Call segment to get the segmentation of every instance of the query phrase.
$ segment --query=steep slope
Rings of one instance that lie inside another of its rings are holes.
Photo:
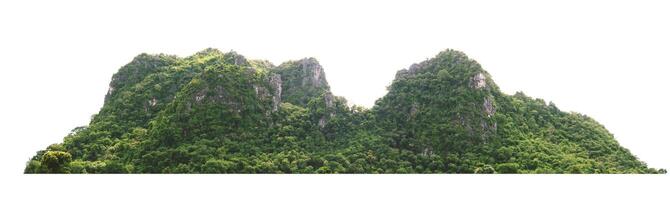
[[[291,61],[283,63],[276,68],[275,67],[272,71],[278,74],[283,78],[282,87],[282,99],[286,102],[296,105],[300,105],[304,106],[307,105],[308,101],[313,98],[318,97],[326,93],[330,92],[330,88],[325,76],[325,73],[322,67],[315,58],[305,58],[297,61]]]
[[[642,173],[647,171],[646,166],[640,162],[627,150],[619,146],[612,136],[604,127],[588,117],[580,114],[560,112],[552,103],[547,104],[542,100],[527,97],[520,93],[512,96],[501,93],[486,71],[475,61],[458,51],[448,50],[439,54],[434,58],[412,66],[407,70],[399,71],[386,96],[378,101],[373,111],[382,134],[390,137],[392,147],[423,154],[436,154],[446,159],[448,172],[465,173],[479,172],[532,173]]]
[[[166,55],[139,55],[114,75],[103,107],[87,126],[75,128],[63,141],[37,153],[27,164],[25,173],[656,173],[660,171],[648,167],[616,142],[603,126],[582,114],[561,112],[552,104],[520,94],[510,95],[503,94],[479,64],[459,51],[445,50],[435,57],[398,72],[386,95],[371,110],[347,106],[346,99],[332,95],[322,66],[313,58],[289,61],[277,66],[262,60],[249,60],[234,52],[223,53],[215,49],[207,49],[185,58]]]

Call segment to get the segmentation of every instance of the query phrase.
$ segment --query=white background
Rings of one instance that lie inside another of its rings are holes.
[[[670,82],[668,75],[670,44],[670,7],[662,1],[564,1],[545,2],[533,1],[335,1],[327,2],[305,1],[114,1],[104,2],[82,1],[26,1],[0,1],[0,142],[3,195],[48,196],[66,197],[72,194],[114,198],[129,194],[141,197],[187,197],[209,194],[271,197],[279,192],[306,198],[359,198],[358,192],[369,192],[360,197],[377,198],[432,197],[494,197],[508,193],[527,198],[592,197],[626,197],[646,199],[665,196],[660,185],[668,185],[666,176],[487,176],[455,175],[425,176],[50,176],[31,176],[21,175],[26,162],[36,151],[58,142],[74,127],[85,125],[101,106],[112,74],[139,53],[165,53],[186,56],[208,47],[218,48],[224,51],[234,50],[252,59],[267,59],[276,64],[293,59],[316,57],[324,67],[333,92],[348,99],[350,103],[371,107],[376,99],[383,96],[396,71],[433,56],[447,48],[461,50],[482,64],[503,91],[509,94],[522,90],[527,95],[555,102],[562,110],[584,113],[596,119],[610,130],[621,144],[652,167],[670,169],[668,86]],[[412,195],[395,195],[406,190]],[[182,190],[190,194],[174,195]]]

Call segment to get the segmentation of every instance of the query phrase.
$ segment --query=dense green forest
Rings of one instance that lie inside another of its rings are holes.
[[[583,114],[561,111],[553,104],[518,93],[511,95],[502,93],[485,70],[475,61],[455,50],[445,50],[434,57],[399,71],[383,97],[370,109],[348,105],[345,99],[332,94],[323,69],[315,58],[286,62],[277,66],[265,60],[250,60],[234,52],[225,53],[215,49],[207,49],[188,57],[140,54],[114,74],[103,106],[87,126],[77,127],[59,143],[40,151],[28,161],[24,173],[667,173],[664,169],[650,168],[621,146],[601,124]]]

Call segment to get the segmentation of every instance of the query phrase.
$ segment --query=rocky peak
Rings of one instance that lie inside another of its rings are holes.
[[[227,63],[230,63],[236,65],[249,65],[249,63],[245,57],[241,55],[234,51],[230,51],[230,52],[224,54],[224,58]]]
[[[310,99],[318,97],[330,90],[323,68],[315,58],[305,58],[295,61],[290,61],[283,63],[276,68],[272,68],[272,72],[279,74],[281,76],[282,86],[282,102],[287,102],[296,105],[307,105]]]
[[[296,61],[297,66],[302,69],[303,75],[302,84],[303,86],[322,87],[326,86],[327,88],[328,84],[325,78],[325,74],[322,66],[318,62],[315,58],[306,58]]]
[[[151,74],[160,71],[178,63],[179,58],[173,55],[161,54],[151,55],[153,54],[142,53],[137,56],[129,63],[120,68],[118,72],[113,75],[109,87],[108,91],[105,97],[105,102],[109,101],[115,92],[116,91],[122,90],[128,86],[131,86],[142,81],[145,78]]]
[[[426,61],[419,63],[415,63],[411,65],[408,69],[404,69],[400,70],[396,73],[395,79],[398,79],[407,77],[416,74],[427,66],[426,63],[428,61]]]
[[[207,48],[205,49],[200,51],[194,54],[193,56],[204,56],[213,54],[217,54],[221,55],[224,53],[219,50],[215,48]]]
[[[434,57],[423,61],[419,63],[412,64],[409,68],[400,70],[396,74],[396,79],[412,77],[421,74],[437,74],[441,71],[443,71],[457,75],[459,74],[482,73],[481,75],[476,75],[477,82],[478,81],[484,80],[486,77],[480,65],[463,53],[459,51],[451,49],[444,50]]]

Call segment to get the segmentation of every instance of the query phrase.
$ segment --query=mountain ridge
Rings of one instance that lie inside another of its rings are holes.
[[[585,115],[561,112],[553,103],[546,104],[543,100],[530,98],[521,93],[510,95],[502,93],[489,74],[475,61],[460,51],[448,49],[427,60],[398,71],[386,95],[376,101],[371,109],[347,105],[346,99],[333,95],[322,66],[316,59],[310,57],[275,65],[265,60],[249,60],[233,51],[224,53],[216,49],[209,48],[185,58],[162,54],[154,55],[140,54],[114,74],[103,106],[88,126],[76,129],[59,144],[52,145],[37,153],[27,164],[25,173],[665,173],[664,169],[658,170],[648,167],[618,143],[604,127]]]

